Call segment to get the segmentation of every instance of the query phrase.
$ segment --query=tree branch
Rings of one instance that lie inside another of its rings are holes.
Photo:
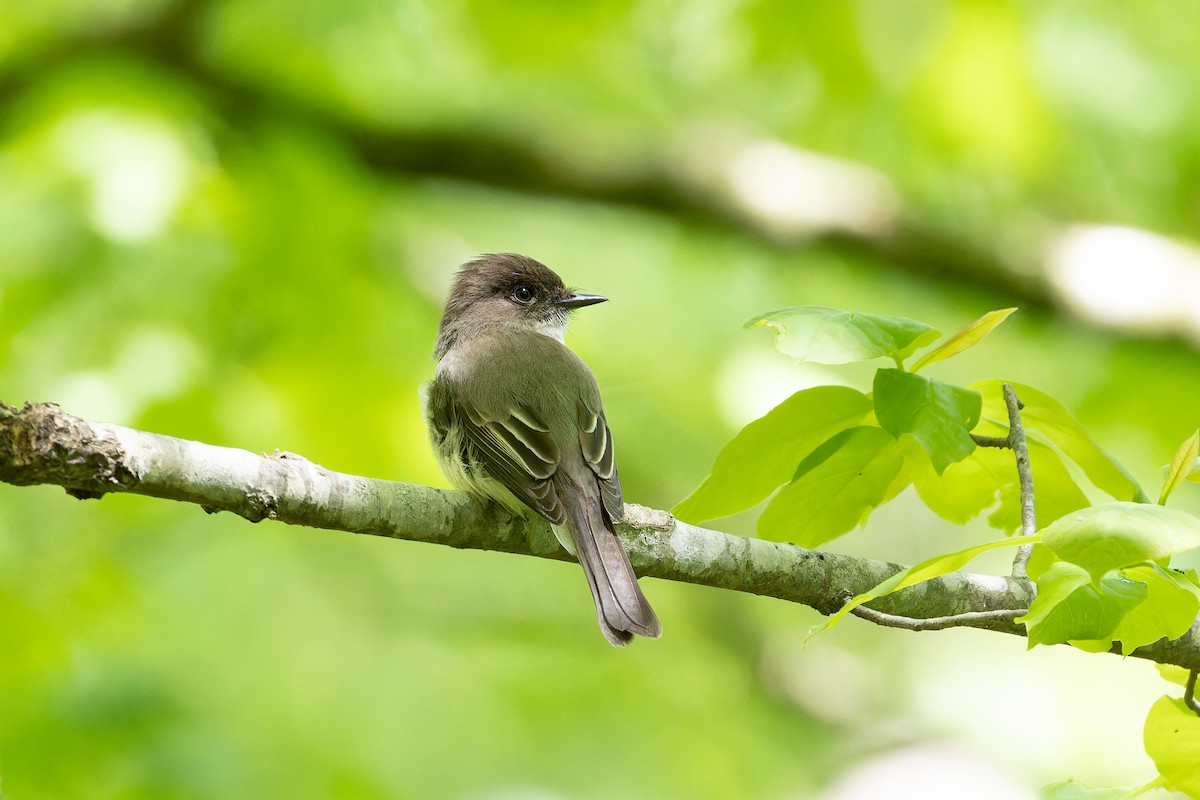
[[[1022,535],[1031,536],[1037,533],[1034,487],[1027,442],[1020,411],[1023,407],[1011,385],[1005,382],[1002,388],[1010,422],[1009,445],[1014,452],[1020,487]],[[1025,578],[1027,565],[1032,553],[1032,545],[1026,544],[1019,548],[1013,563],[1012,578]]]
[[[94,498],[110,492],[126,492],[197,504],[210,512],[231,511],[253,522],[271,518],[289,524],[570,561],[545,522],[514,517],[497,507],[480,505],[463,493],[337,473],[291,454],[260,455],[73,417],[52,404],[27,404],[20,409],[0,403],[0,481],[16,485],[54,484],[76,497]],[[619,532],[640,575],[758,594],[807,605],[827,615],[840,608],[846,596],[862,593],[904,568],[899,565],[722,533],[678,522],[667,513],[631,505]],[[965,626],[1024,635],[1008,613],[1027,608],[1034,595],[1031,583],[1025,580],[959,572],[875,600],[871,607],[878,613],[926,620],[968,614]],[[1200,623],[1177,641],[1161,641],[1135,651],[1130,655],[1200,670]]]

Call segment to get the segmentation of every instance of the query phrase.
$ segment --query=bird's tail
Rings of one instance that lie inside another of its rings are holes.
[[[601,630],[610,643],[620,647],[630,642],[635,634],[656,639],[662,634],[659,620],[641,590],[625,550],[614,531],[612,522],[602,509],[599,497],[588,497],[581,502],[568,503],[566,524],[575,545],[576,554],[585,574],[594,599]]]

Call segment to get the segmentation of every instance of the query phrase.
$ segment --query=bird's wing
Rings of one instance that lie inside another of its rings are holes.
[[[485,417],[477,409],[459,404],[456,409],[466,434],[467,460],[481,463],[490,475],[522,501],[552,523],[561,524],[565,521],[565,512],[551,479],[557,469],[561,453],[547,425],[526,407],[517,407],[506,413]]]
[[[585,461],[597,477],[604,507],[610,518],[614,522],[622,521],[624,510],[621,487],[616,467],[612,436],[602,409],[597,405],[594,412],[582,401],[579,405],[579,439]]]

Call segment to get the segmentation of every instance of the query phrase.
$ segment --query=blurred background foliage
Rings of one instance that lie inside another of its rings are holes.
[[[1019,304],[1023,311],[976,352],[934,370],[947,381],[1003,376],[1059,396],[1147,486],[1197,423],[1200,262],[1193,240],[1200,220],[1200,6],[1170,2],[879,0],[800,4],[775,0],[495,2],[479,0],[42,0],[0,3],[0,378],[4,401],[51,400],[80,415],[255,451],[291,450],[339,471],[443,486],[426,444],[420,405],[442,298],[455,265],[482,251],[527,252],[612,303],[579,314],[570,340],[602,383],[628,500],[667,508],[696,486],[732,433],[796,389],[828,381],[864,386],[866,372],[793,366],[743,321],[780,305],[815,304],[910,316],[951,331],[989,309]],[[911,636],[853,623],[800,647],[817,614],[773,601],[651,581],[645,589],[664,620],[665,638],[616,652],[600,637],[576,566],[263,524],[131,496],[79,503],[56,489],[0,487],[0,788],[13,798],[218,798],[1025,797],[1052,779],[1131,785],[1153,774],[1140,746],[1141,720],[1162,685],[1149,665],[1046,648],[1024,656],[1021,641],[972,631]],[[908,563],[992,534],[944,526],[906,493],[835,548]],[[746,534],[751,515],[721,525]]]

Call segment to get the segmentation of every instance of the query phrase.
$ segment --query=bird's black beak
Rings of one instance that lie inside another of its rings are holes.
[[[607,297],[599,295],[579,293],[573,293],[562,298],[556,301],[556,305],[572,309],[596,304],[608,301]]]

